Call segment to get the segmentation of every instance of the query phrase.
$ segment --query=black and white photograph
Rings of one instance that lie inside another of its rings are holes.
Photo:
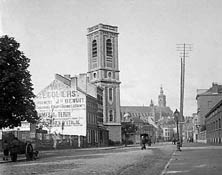
[[[216,0],[37,0],[0,0],[0,175],[182,175],[220,175],[222,171],[222,55],[222,0]]]

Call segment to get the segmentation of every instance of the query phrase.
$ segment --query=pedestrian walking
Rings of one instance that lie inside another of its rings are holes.
[[[146,149],[146,140],[145,136],[141,136],[141,140],[142,148],[141,146],[142,151],[144,149]]]

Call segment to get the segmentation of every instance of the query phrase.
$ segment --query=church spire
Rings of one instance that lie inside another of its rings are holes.
[[[150,107],[153,107],[154,105],[153,100],[151,98]]]
[[[164,92],[163,93],[163,88],[161,84],[160,91],[161,96]]]
[[[163,88],[161,84],[160,91],[160,95],[158,97],[158,103],[160,107],[166,107],[166,96],[164,94]]]

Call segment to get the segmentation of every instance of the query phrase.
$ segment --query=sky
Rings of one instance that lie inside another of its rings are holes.
[[[179,53],[176,48],[176,44],[192,44],[192,51],[189,52],[189,56],[186,60],[185,79],[184,116],[190,116],[197,111],[196,97],[197,93],[197,89],[207,89],[212,86],[212,82],[216,82],[222,85],[222,78],[220,74],[222,67],[222,22],[221,18],[222,14],[222,0],[216,0],[111,0],[11,0],[0,0],[0,35],[6,34],[16,39],[21,45],[20,50],[23,51],[26,57],[30,58],[30,71],[35,94],[45,88],[54,78],[55,73],[76,75],[80,73],[86,73],[88,69],[87,42],[87,28],[101,23],[111,25],[118,26],[119,36],[119,57],[120,79],[121,83],[120,88],[120,100],[122,106],[129,105],[135,106],[150,105],[151,98],[156,106],[161,85],[167,100],[167,104],[172,110],[179,109],[180,97],[180,58]]]

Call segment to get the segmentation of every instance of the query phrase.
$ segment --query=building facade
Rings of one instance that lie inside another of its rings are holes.
[[[149,119],[142,117],[138,116],[140,115],[133,116],[130,114],[135,114],[135,110],[134,113],[124,113],[124,115],[122,119],[122,123],[130,123],[136,126],[136,130],[134,133],[130,133],[128,140],[132,142],[133,143],[137,143],[137,144],[141,143],[141,134],[148,134],[149,138],[151,138],[151,140],[154,144],[156,142],[157,130],[158,129],[156,124],[151,120],[153,119]],[[125,142],[125,138],[124,133],[122,137],[123,141],[124,142]],[[130,111],[134,111],[132,109],[132,107]],[[141,116],[141,112],[140,110],[140,114]],[[145,113],[144,114],[145,116]]]
[[[102,104],[101,97],[103,93],[103,89],[89,83],[86,74],[81,74],[77,76],[72,77],[69,75],[62,76],[56,73],[55,78],[48,86],[38,93],[35,99],[36,109],[41,119],[39,124],[42,129],[47,130],[49,134],[55,134],[68,135],[72,136],[75,135],[84,137],[86,141],[86,146],[100,146],[108,144],[108,132],[102,124],[103,117],[101,114],[103,112],[99,104]]]
[[[162,135],[159,136],[158,140],[163,141],[172,141],[174,137],[175,139],[176,137],[176,126],[175,122],[173,118],[161,118],[163,119],[159,120],[158,125],[162,130]]]
[[[109,131],[109,136],[110,140],[115,141],[121,141],[121,135],[120,112],[120,84],[119,75],[118,50],[118,28],[115,26],[106,25],[102,24],[98,24],[98,25],[88,28],[87,38],[88,42],[88,73],[90,82],[104,89],[103,94],[103,123]]]
[[[192,115],[193,119],[193,141],[196,142],[197,142],[198,138],[199,128],[200,124],[199,119],[197,113],[193,113]]]
[[[222,100],[221,100],[205,115],[206,123],[206,135],[207,143],[220,144],[221,144],[222,138],[222,127],[221,129],[222,123]]]
[[[197,112],[200,130],[204,130],[206,129],[202,127],[205,127],[205,116],[210,110],[216,104],[222,99],[222,85],[218,85],[217,83],[212,83],[212,87],[208,89],[198,89],[197,92],[196,101],[197,99]],[[202,128],[204,129],[201,129]]]
[[[153,104],[154,103],[152,99],[149,106],[121,106],[121,122],[125,119],[122,117],[126,114],[128,114],[133,118],[137,117],[138,118],[149,124],[149,126],[145,126],[145,128],[152,128],[153,136],[156,140],[161,141],[165,141],[169,140],[172,136],[173,129],[171,128],[175,127],[174,122],[174,120],[172,125],[173,115],[173,111],[166,104],[166,95],[164,95],[163,87],[160,87],[160,93],[158,96],[158,105]],[[156,132],[154,134],[153,130],[154,131]]]

